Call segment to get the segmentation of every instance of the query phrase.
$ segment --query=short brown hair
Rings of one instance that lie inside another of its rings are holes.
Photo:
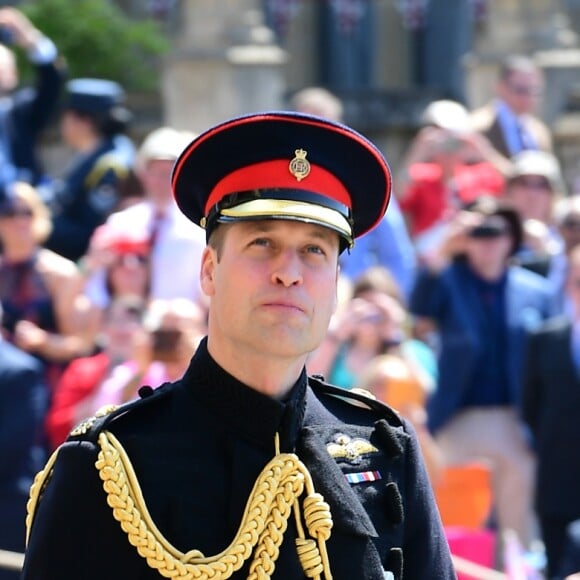
[[[216,251],[218,263],[221,258],[223,252],[223,248],[225,240],[225,236],[227,232],[228,228],[228,224],[218,224],[212,231],[206,244]]]

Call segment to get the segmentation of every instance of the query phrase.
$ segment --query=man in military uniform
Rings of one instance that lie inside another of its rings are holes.
[[[305,374],[305,361],[325,335],[336,300],[339,254],[383,217],[390,193],[391,175],[382,154],[366,139],[347,127],[307,115],[272,112],[232,119],[201,134],[184,150],[173,169],[172,184],[178,206],[193,222],[205,228],[208,240],[200,270],[201,287],[210,300],[208,332],[181,381],[139,391],[142,399],[82,422],[53,456],[32,485],[27,522],[29,535],[23,579],[61,580],[178,578],[224,580],[228,578],[356,580],[444,580],[456,578],[414,432],[394,411],[367,396],[338,389]]]
[[[128,177],[134,161],[134,146],[125,133],[130,113],[122,104],[125,96],[122,87],[116,82],[101,79],[81,78],[67,82],[67,93],[61,124],[61,131],[64,141],[77,152],[64,178],[56,185],[52,203],[54,216],[52,234],[45,244],[48,248],[74,261],[83,256],[87,249],[90,238],[96,227],[102,224],[112,211],[117,209],[119,200],[121,183]]]

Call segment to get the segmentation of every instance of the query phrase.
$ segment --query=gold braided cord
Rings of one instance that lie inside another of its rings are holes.
[[[218,554],[207,557],[197,549],[183,553],[169,543],[155,525],[149,513],[135,473],[128,456],[118,440],[109,432],[102,432],[99,436],[100,452],[96,463],[113,515],[141,557],[163,577],[184,580],[227,580],[254,554],[247,580],[268,580],[273,573],[290,514],[294,511],[298,531],[297,548],[300,561],[307,577],[317,580],[332,580],[325,541],[330,537],[332,521],[329,507],[320,494],[315,493],[311,477],[306,467],[295,454],[280,454],[276,443],[277,453],[258,476],[247,502],[239,529],[234,539],[226,549]],[[306,538],[301,520],[303,516],[310,537]],[[306,496],[302,503],[302,517],[299,500],[305,490]]]
[[[37,473],[31,486],[29,493],[29,498],[27,502],[27,511],[25,525],[26,523],[26,545],[27,545],[37,507],[43,492],[52,474],[53,467],[58,454],[58,449],[52,453],[43,469]]]

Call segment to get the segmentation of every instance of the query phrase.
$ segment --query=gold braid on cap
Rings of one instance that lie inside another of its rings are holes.
[[[242,567],[254,552],[247,580],[269,580],[273,574],[290,513],[294,512],[298,535],[296,542],[297,553],[305,575],[316,580],[332,580],[325,543],[331,535],[332,519],[329,507],[320,494],[314,492],[313,482],[306,467],[295,454],[280,453],[278,435],[276,435],[276,455],[264,468],[258,477],[247,502],[238,532],[229,547],[214,556],[206,557],[198,549],[182,553],[169,543],[155,525],[149,513],[136,476],[127,454],[113,434],[105,431],[99,435],[100,450],[96,464],[113,515],[141,557],[163,577],[184,580],[225,580]],[[41,479],[33,484],[34,500],[31,492],[26,526],[29,532],[36,505],[56,458],[56,451],[44,470],[37,477]],[[299,499],[305,490],[306,495],[300,505]],[[304,534],[303,517],[309,536]]]

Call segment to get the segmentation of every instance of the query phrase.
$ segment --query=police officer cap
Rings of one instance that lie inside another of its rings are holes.
[[[182,212],[193,222],[205,228],[208,237],[217,224],[244,220],[283,219],[319,224],[335,231],[340,235],[343,247],[352,247],[354,239],[373,228],[381,219],[386,211],[391,189],[391,174],[384,156],[369,140],[350,128],[319,117],[291,112],[265,112],[252,114],[226,121],[202,133],[187,146],[176,162],[172,176],[172,186],[175,199]]]
[[[118,83],[109,80],[88,78],[80,78],[72,80],[67,83],[67,95],[65,106],[67,108],[86,113],[104,113],[109,111],[114,107],[122,103],[125,95],[124,91]]]

